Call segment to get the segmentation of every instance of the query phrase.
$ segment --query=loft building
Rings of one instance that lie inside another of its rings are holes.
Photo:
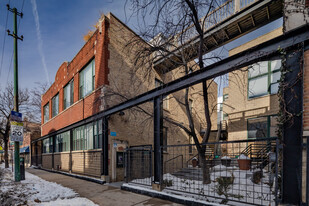
[[[124,177],[124,152],[126,148],[141,145],[153,145],[153,104],[149,102],[108,117],[108,125],[104,125],[101,114],[106,110],[126,100],[137,96],[181,76],[177,69],[166,73],[154,69],[150,71],[141,64],[137,70],[134,64],[135,56],[140,47],[148,46],[148,43],[140,39],[138,45],[130,44],[134,39],[139,38],[134,32],[110,13],[101,17],[97,24],[97,28],[82,48],[70,62],[64,62],[57,71],[54,82],[42,97],[42,116],[41,137],[32,142],[32,159],[36,160],[33,164],[49,170],[57,170],[100,178],[106,181],[122,181]],[[184,107],[178,102],[184,92],[180,91],[164,97],[163,105],[164,115],[174,119],[183,124],[187,124]],[[189,144],[193,141],[187,134],[172,124],[164,123],[162,144]],[[216,112],[217,90],[217,85],[214,81],[209,87],[210,105]],[[189,94],[190,98],[190,107],[193,113],[197,114],[197,109],[202,107],[200,95]],[[199,135],[205,131],[203,118],[194,118],[198,123],[196,129]],[[211,117],[215,130],[217,118],[217,113],[213,112]],[[108,140],[103,139],[104,126],[108,134]],[[201,86],[195,86],[195,90],[201,89]],[[169,154],[165,152],[163,156],[167,157]]]

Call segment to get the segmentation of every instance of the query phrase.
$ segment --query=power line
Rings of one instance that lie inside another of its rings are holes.
[[[9,72],[8,72],[6,84],[8,84],[9,77],[12,69],[11,70],[12,64],[12,63],[14,51],[12,51],[12,54],[10,60]],[[23,0],[21,8],[21,14],[23,12],[24,2],[24,0]],[[19,26],[20,24],[21,18],[20,17],[18,24],[18,28],[19,30]],[[7,13],[8,15],[8,12]]]
[[[3,62],[4,52],[6,37],[6,32],[8,20],[8,11],[7,9],[6,24],[5,22],[4,37],[2,51],[1,61],[0,66],[0,79],[1,77],[1,73],[3,66]],[[10,0],[9,0],[9,4],[10,2]]]

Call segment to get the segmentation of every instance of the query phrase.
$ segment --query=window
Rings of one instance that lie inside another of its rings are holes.
[[[53,153],[53,139],[51,136],[50,138],[44,139],[43,142],[43,153]]]
[[[83,98],[89,94],[94,90],[95,74],[95,63],[94,59],[80,72],[79,81],[79,97],[80,99]]]
[[[49,119],[49,103],[48,103],[43,107],[44,119],[44,123],[48,121]]]
[[[163,96],[163,109],[168,110],[168,95],[164,95],[166,96]],[[163,82],[160,80],[156,78],[155,79],[155,88],[159,87],[163,85]]]
[[[228,99],[229,95],[228,94],[224,94],[223,97],[223,102],[224,102]]]
[[[58,135],[56,135],[55,150],[55,152],[61,152],[70,151],[70,131],[68,131],[63,133],[62,133]]]
[[[277,116],[269,116],[265,117],[261,117],[249,119],[248,120],[247,124],[248,136],[249,139],[255,139],[272,137],[276,137],[277,123]]]
[[[102,144],[102,120],[100,120],[94,123],[94,149],[96,149],[101,148]]]
[[[64,108],[65,109],[72,105],[74,101],[74,80],[72,79],[64,88],[63,92],[64,92],[63,98],[63,102]]]
[[[74,129],[73,132],[73,149],[74,151],[79,150],[85,150],[96,149],[101,148],[102,142],[102,120],[98,120],[100,121],[93,122]]]
[[[252,65],[252,68],[249,68],[248,73],[248,97],[251,98],[257,97],[269,94],[276,94],[278,91],[279,86],[279,82],[281,74],[280,70],[281,66],[281,60],[275,60],[271,61],[265,61]]]
[[[163,151],[166,152],[167,152],[167,140],[168,128],[167,127],[163,127]]]
[[[55,117],[59,112],[59,94],[55,95],[52,99],[52,117]]]

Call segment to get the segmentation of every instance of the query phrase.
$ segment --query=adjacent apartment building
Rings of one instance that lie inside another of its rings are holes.
[[[223,118],[226,122],[227,119],[228,137],[228,141],[239,140],[249,140],[263,138],[276,137],[277,123],[277,114],[279,110],[279,100],[277,95],[281,74],[280,70],[281,66],[281,59],[272,59],[267,61],[262,61],[245,68],[232,72],[228,74],[228,86],[223,89],[223,105],[222,103]],[[229,51],[230,56],[276,37],[282,34],[282,27],[281,27],[270,32]],[[240,151],[245,148],[240,148],[239,149]],[[246,148],[247,145],[242,145]]]
[[[134,32],[110,13],[101,17],[97,24],[97,28],[87,42],[70,62],[64,62],[57,71],[54,82],[48,90],[42,97],[42,115],[41,138],[33,143],[33,151],[32,156],[38,160],[34,163],[46,169],[58,170],[100,178],[102,174],[102,162],[108,162],[109,178],[104,177],[106,181],[121,181],[124,177],[124,158],[123,153],[125,148],[140,145],[153,145],[153,103],[149,102],[108,117],[108,157],[103,158],[102,139],[102,119],[97,118],[97,114],[128,99],[148,91],[183,75],[176,69],[168,73],[147,69],[145,65],[136,68],[134,62],[136,53],[140,47],[148,46],[148,43],[140,39],[139,44],[128,46],[132,39],[139,38]],[[178,102],[184,90],[164,97],[163,106],[165,116],[174,119],[183,124],[187,124],[184,106]],[[174,125],[164,122],[163,135],[163,144],[184,144],[193,143],[189,136]],[[217,115],[216,111],[217,85],[214,81],[209,88],[211,108],[215,108],[211,117],[215,131]],[[190,109],[197,115],[196,109],[202,108],[200,95],[196,95],[196,90],[194,94],[189,94]],[[204,129],[203,118],[195,117],[195,121],[200,121],[196,129],[200,135]],[[201,86],[194,86],[198,90]]]

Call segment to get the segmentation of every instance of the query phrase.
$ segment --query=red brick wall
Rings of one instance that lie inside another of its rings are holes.
[[[98,112],[100,108],[101,101],[97,100],[100,96],[100,87],[103,85],[108,84],[108,61],[109,57],[108,44],[109,40],[108,33],[109,23],[105,18],[101,23],[102,29],[97,29],[89,40],[85,44],[73,59],[71,62],[64,62],[59,68],[55,77],[55,81],[48,90],[42,97],[42,122],[43,122],[41,135],[43,136],[49,133],[62,128],[71,124],[77,122]],[[86,97],[82,100],[79,100],[79,72],[95,57],[95,89],[96,91]],[[63,87],[74,77],[74,105],[63,112]],[[59,91],[59,114],[51,120],[52,107],[51,102],[52,97],[58,93]],[[43,108],[48,101],[50,104],[49,121],[45,123],[43,121],[44,117],[43,112]]]
[[[304,106],[303,121],[303,130],[305,131],[309,131],[309,50],[306,50],[304,54],[304,90],[303,99],[304,103],[303,108]]]

